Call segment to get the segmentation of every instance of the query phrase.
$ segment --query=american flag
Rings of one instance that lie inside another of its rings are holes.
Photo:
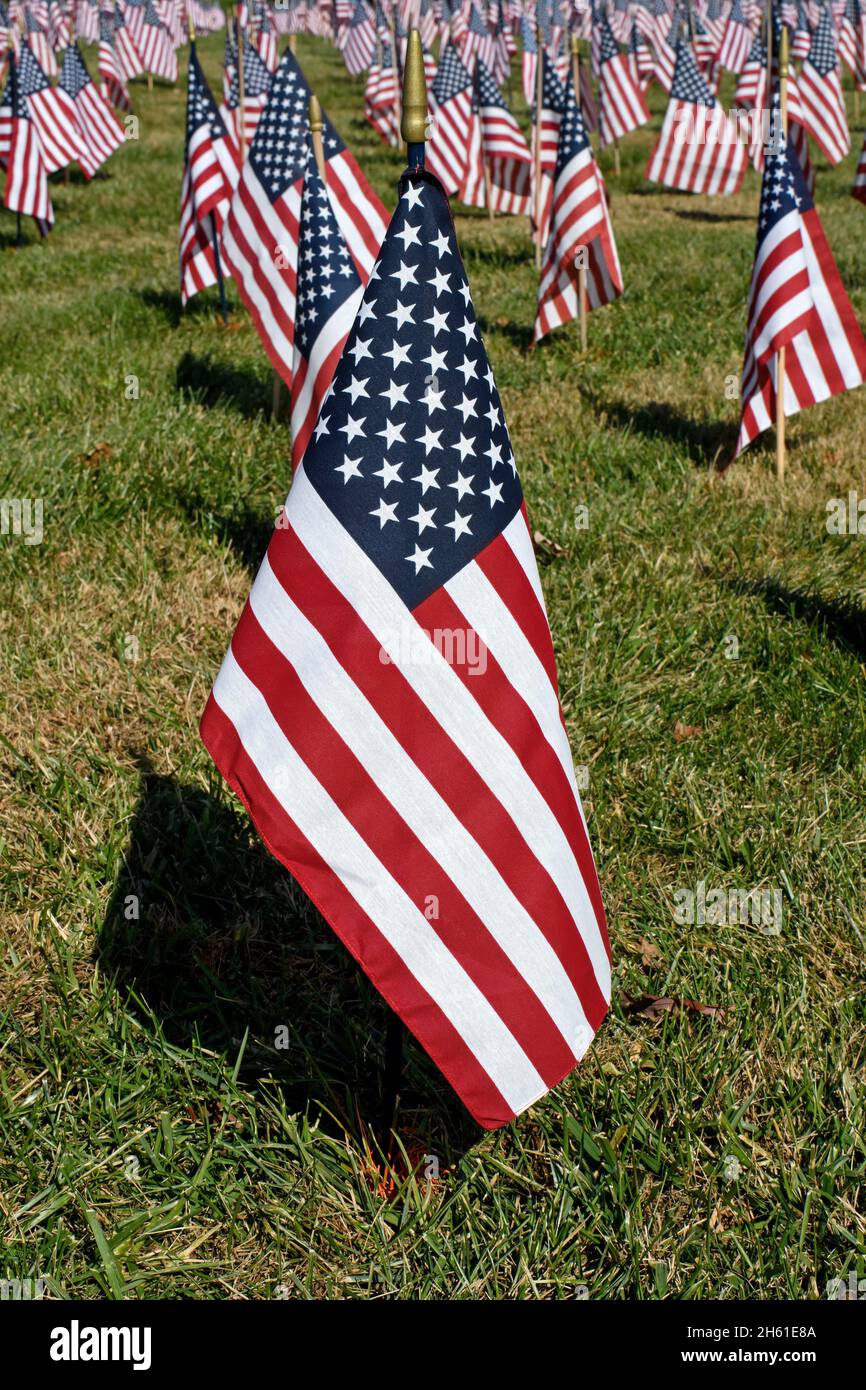
[[[648,87],[654,75],[654,64],[652,54],[648,45],[636,22],[633,21],[629,46],[629,57],[633,80],[641,85],[644,90]]]
[[[347,70],[352,75],[358,75],[371,66],[376,48],[376,31],[370,9],[364,0],[357,0],[353,16],[343,33],[339,44]]]
[[[53,225],[54,217],[48,189],[47,174],[40,137],[27,100],[20,74],[20,61],[9,51],[8,86],[2,105],[10,110],[8,135],[4,140],[3,155],[7,168],[4,195],[4,206],[9,210],[33,217],[42,235],[47,235]]]
[[[49,14],[48,31],[51,44],[55,52],[62,50],[72,41],[72,25],[71,10],[67,11],[60,0],[52,0],[48,8]]]
[[[41,144],[43,163],[48,174],[55,172],[73,161],[86,159],[86,150],[78,128],[75,110],[71,99],[63,89],[52,87],[31,51],[26,45],[22,45],[17,67],[17,83],[21,98],[26,101]]]
[[[311,440],[202,717],[202,737],[224,777],[242,799],[271,852],[289,869],[482,1126],[493,1129],[512,1120],[570,1072],[587,1049],[609,1005],[610,961],[602,903],[557,694],[554,656],[520,487],[499,397],[478,330],[451,217],[440,185],[422,173],[406,178],[386,240]]]
[[[239,172],[237,150],[230,142],[200,65],[196,45],[192,41],[189,55],[184,174],[182,183],[179,234],[179,267],[182,304],[186,304],[194,294],[216,283],[218,279],[214,241],[221,234]],[[221,267],[224,275],[228,275],[227,267]]]
[[[167,29],[160,19],[152,0],[145,0],[138,44],[144,71],[172,83],[177,80],[177,57]]]
[[[355,319],[363,291],[362,283],[349,254],[323,181],[313,160],[307,164],[302,198],[297,280],[297,313],[291,395],[292,456],[295,469],[300,464],[319,415],[320,406],[332,380],[344,346]]]
[[[542,84],[539,138],[540,187],[536,190],[533,183],[532,215],[535,226],[535,239],[542,247],[546,246],[550,231],[550,217],[553,194],[553,177],[557,163],[561,122],[566,106],[566,87],[558,75],[548,54],[542,49]],[[533,160],[533,177],[535,172],[535,165]]]
[[[598,59],[599,63],[599,128],[602,147],[640,127],[649,120],[649,113],[639,84],[633,79],[627,55],[620,52],[606,16],[601,11],[596,24],[599,41]]]
[[[584,122],[574,96],[573,83],[568,83],[566,108],[561,127],[554,183],[551,229],[541,270],[538,306],[533,341],[537,341],[556,327],[578,316],[578,253],[582,252],[586,261],[586,300],[588,310],[610,302],[622,293],[623,285],[613,231],[608,212],[604,180],[595,162]]]
[[[743,72],[752,45],[752,32],[748,25],[739,0],[733,1],[719,52],[719,63],[730,72]]]
[[[309,88],[292,53],[287,51],[272,81],[269,100],[238,181],[223,233],[222,250],[274,368],[287,383],[291,381],[301,184],[309,157],[308,130]],[[330,122],[324,117],[323,142],[326,161],[326,179],[340,227],[359,274],[366,284],[387,225],[384,208]]]
[[[459,42],[455,39],[465,64],[471,69],[471,61],[474,55],[489,69],[495,67],[497,59],[496,41],[472,0],[468,0],[468,17],[466,33]]]
[[[793,147],[780,143],[778,150],[769,147],[763,177],[754,268],[750,290],[745,355],[741,390],[742,414],[737,454],[775,421],[777,352],[785,346],[784,413],[786,417],[820,401],[862,384],[866,375],[866,345],[839,275]]]
[[[41,67],[48,77],[56,77],[58,73],[57,65],[46,27],[41,28],[31,8],[29,6],[24,12],[24,24],[25,40]]]
[[[859,0],[847,0],[845,10],[839,20],[838,35],[838,51],[841,58],[852,73],[858,86],[862,89],[866,83],[866,21]]]
[[[75,35],[80,38],[86,43],[93,43],[97,41],[98,35],[98,8],[96,0],[80,0],[75,7]]]
[[[851,190],[851,196],[860,201],[866,204],[866,138],[864,138],[864,142],[861,148],[859,157],[858,166],[855,175],[854,183]]]
[[[449,45],[441,56],[436,79],[431,90],[431,117],[426,152],[427,167],[436,175],[450,194],[456,193],[465,178],[467,167],[467,154],[473,121],[473,85],[472,78],[453,47]]]
[[[476,98],[480,122],[483,159],[487,169],[489,206],[496,211],[518,215],[529,214],[532,173],[532,159],[530,149],[514,117],[511,113],[484,62],[478,58],[475,76]]]
[[[99,28],[98,68],[101,80],[101,89],[103,97],[112,105],[126,112],[131,112],[132,106],[126,80],[115,44],[113,18],[110,11],[100,11]]]
[[[123,75],[128,81],[140,75],[144,70],[142,58],[130,28],[126,23],[120,4],[116,1],[114,7],[114,42]]]
[[[243,146],[245,151],[249,149],[267,102],[273,76],[251,44],[246,31],[242,30],[243,65],[244,69]],[[230,139],[239,153],[241,148],[240,132],[240,73],[236,60],[232,65],[228,94],[220,109],[220,113]]]
[[[848,154],[851,144],[839,64],[836,52],[835,29],[832,13],[828,7],[823,12],[818,26],[813,36],[808,56],[803,62],[799,79],[799,88],[807,129],[819,146],[830,164],[836,165]]]
[[[666,92],[670,93],[676,65],[677,49],[677,36],[680,26],[679,16],[675,15],[667,33],[657,30],[652,39],[654,54],[654,65],[656,79]]]
[[[683,37],[678,41],[676,68],[662,129],[646,170],[646,178],[680,190],[704,194],[732,194],[739,190],[746,167],[746,146],[740,142],[736,123],[730,120],[710,91],[698,68],[689,44]]]
[[[112,153],[124,143],[125,135],[113,112],[92,81],[77,43],[73,42],[66,48],[58,86],[72,101],[82,144],[82,151],[77,158],[86,178],[90,179]]]
[[[534,27],[527,15],[523,13],[520,20],[522,47],[521,69],[524,98],[528,106],[532,106],[535,100],[538,54],[538,46]]]
[[[366,118],[384,142],[393,147],[398,147],[401,142],[396,102],[398,90],[390,44],[383,49],[381,62],[374,63],[369,71],[364,100]]]

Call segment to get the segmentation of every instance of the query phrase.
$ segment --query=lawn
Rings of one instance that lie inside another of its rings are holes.
[[[133,86],[140,130],[93,183],[53,183],[57,227],[44,245],[2,213],[2,497],[43,498],[43,543],[1,538],[0,758],[3,925],[0,1015],[0,1275],[41,1277],[58,1298],[816,1298],[864,1262],[864,1082],[866,535],[827,533],[827,502],[865,492],[866,390],[851,393],[790,421],[788,478],[776,483],[772,435],[723,473],[737,430],[736,398],[759,187],[752,171],[734,199],[691,199],[645,183],[642,172],[659,122],[624,141],[619,178],[603,155],[626,289],[621,301],[591,316],[586,357],[573,324],[529,352],[537,279],[525,221],[459,210],[456,219],[474,300],[503,400],[535,531],[574,760],[587,771],[585,802],[609,919],[615,968],[613,1009],[579,1071],[511,1127],[487,1136],[475,1128],[421,1050],[410,1040],[397,1130],[403,1150],[389,1169],[376,1148],[387,1010],[328,928],[261,845],[197,739],[197,721],[289,481],[287,427],[271,419],[271,368],[232,286],[227,330],[211,290],[181,313],[175,263],[185,92]],[[402,164],[362,120],[360,88],[327,44],[301,36],[298,55],[324,105],[390,208]],[[866,324],[866,209],[849,198],[855,156],[833,171],[819,163],[817,205],[856,313]],[[682,892],[699,887],[776,894],[773,922],[682,922]],[[200,45],[211,82],[218,90],[222,41]]]

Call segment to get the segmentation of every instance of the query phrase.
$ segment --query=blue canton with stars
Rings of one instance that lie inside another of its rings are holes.
[[[670,95],[672,99],[704,106],[711,108],[715,108],[715,99],[699,70],[694,56],[687,41],[681,37],[676,46],[676,63]]]
[[[186,133],[186,151],[188,155],[190,141],[197,130],[206,125],[212,140],[225,138],[225,128],[221,117],[208,86],[199,62],[196,45],[190,44]]]
[[[296,330],[295,340],[306,357],[322,325],[360,286],[360,280],[348,252],[331,205],[329,197],[315,163],[311,160],[306,172],[302,204],[299,244]]]
[[[272,75],[256,51],[252,47],[244,33],[243,40],[244,88],[245,99],[258,97],[266,94],[269,89]],[[240,69],[236,67],[232,75],[227,105],[232,111],[240,105]]]
[[[272,80],[268,100],[257,126],[249,154],[250,163],[271,202],[276,202],[304,173],[310,153],[308,138],[310,89],[293,55],[287,50]],[[346,147],[324,113],[322,135],[325,157],[331,159]]]
[[[469,88],[471,84],[471,76],[452,47],[448,47],[439,64],[436,77],[431,90],[432,95],[440,106],[461,92]]]
[[[515,516],[523,498],[496,385],[481,341],[448,204],[440,185],[424,172],[404,174],[397,206],[302,464],[312,486],[412,610],[483,550]]]
[[[58,84],[74,101],[91,81],[91,79],[76,42],[66,48]]]
[[[812,37],[808,60],[817,73],[824,78],[838,66],[836,50],[834,23],[830,8],[826,7],[823,11],[819,24]]]
[[[590,145],[583,116],[575,97],[573,83],[570,78],[566,91],[566,101],[565,110],[560,128],[555,175],[556,180],[567,164]]]
[[[22,43],[17,67],[20,92],[22,97],[27,97],[49,88],[50,84],[40,64],[26,44]]]
[[[762,182],[757,237],[759,243],[768,235],[782,218],[795,211],[802,215],[814,206],[795,151],[789,142],[777,151],[768,150]]]
[[[481,106],[485,107],[507,109],[506,103],[494,80],[485,64],[479,59],[476,66],[476,93]]]
[[[598,17],[597,23],[600,36],[600,43],[598,59],[599,64],[611,61],[619,55],[619,49],[606,15],[602,11]]]

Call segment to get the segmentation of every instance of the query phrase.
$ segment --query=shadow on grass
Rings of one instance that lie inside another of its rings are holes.
[[[862,661],[866,659],[866,610],[850,598],[826,599],[805,589],[787,586],[771,577],[752,579],[737,575],[721,576],[721,582],[735,594],[761,598],[769,611],[817,626],[827,638]]]
[[[189,394],[206,406],[229,405],[246,418],[251,419],[270,413],[272,406],[272,384],[263,380],[258,372],[252,368],[226,363],[208,356],[201,356],[187,352],[179,362],[176,373],[176,386],[179,391]]]
[[[722,224],[734,222],[746,222],[755,223],[754,215],[731,213],[721,213],[696,209],[669,209],[677,218],[713,224]]]
[[[630,429],[648,439],[663,438],[686,447],[690,460],[698,466],[706,468],[727,466],[733,456],[738,432],[738,424],[731,421],[699,421],[683,414],[670,404],[663,402],[653,402],[640,406],[631,406],[624,402],[597,399],[592,402],[597,410],[604,411],[614,424]]]
[[[489,335],[498,334],[505,336],[522,352],[528,351],[532,343],[533,324],[519,323],[509,319],[506,323],[501,323],[482,314],[478,314],[477,319],[482,336],[485,340]]]
[[[185,495],[179,492],[178,502],[191,523],[197,528],[216,535],[221,543],[231,548],[252,577],[257,573],[273,533],[275,518],[245,506],[224,514],[215,515],[207,500],[198,493]],[[289,485],[288,467],[287,463],[286,492]]]
[[[261,845],[244,810],[198,788],[145,770],[124,868],[114,888],[97,945],[98,960],[148,1026],[155,1015],[168,1041],[182,1049],[196,1043],[235,1062],[245,1033],[250,1033],[239,1076],[243,1085],[279,1084],[293,1113],[311,1109],[332,1132],[336,1123],[358,1137],[361,1118],[369,1131],[381,1132],[382,1081],[388,1008],[287,871]],[[406,1033],[398,1133],[452,1162],[482,1135],[419,1046]],[[138,903],[138,920],[128,920],[132,900]]]

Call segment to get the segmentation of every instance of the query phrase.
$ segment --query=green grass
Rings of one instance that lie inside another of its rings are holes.
[[[615,1006],[581,1069],[508,1130],[481,1137],[419,1049],[410,1043],[399,1133],[409,1156],[385,1182],[367,1157],[381,1084],[385,1009],[334,937],[259,843],[198,742],[197,721],[289,479],[287,431],[270,419],[270,368],[232,289],[232,329],[221,328],[212,291],[180,314],[175,266],[184,89],[133,89],[142,135],[114,156],[103,180],[53,185],[58,226],[47,242],[14,249],[14,219],[2,215],[2,496],[44,498],[44,543],[3,537],[0,749],[3,930],[0,1138],[1,1274],[46,1277],[54,1296],[94,1298],[431,1297],[631,1297],[815,1297],[864,1261],[863,1013],[866,538],[826,534],[827,499],[866,489],[862,440],[866,392],[849,393],[790,422],[788,480],[776,485],[771,437],[721,476],[711,465],[729,455],[738,416],[725,379],[739,374],[759,183],[750,172],[738,197],[710,203],[646,185],[642,172],[657,124],[624,142],[622,175],[609,183],[626,290],[622,301],[591,316],[585,359],[573,324],[528,353],[537,280],[524,221],[458,212],[457,224],[477,310],[504,401],[534,527],[547,539],[542,570],[575,760],[591,768],[586,803],[609,915],[615,964]],[[301,38],[299,55],[323,102],[390,207],[401,165],[361,120],[359,89],[324,43]],[[860,321],[866,322],[866,212],[848,196],[854,158],[819,174],[818,208]],[[675,923],[673,894],[700,881],[729,888],[778,887],[785,897],[782,931]],[[647,994],[721,1007],[721,1018],[681,1008],[654,1022],[623,1004]],[[210,79],[218,84],[220,41],[203,44]],[[420,1153],[438,1157],[439,1180],[414,1171]],[[577,506],[589,507],[589,529],[576,529]],[[676,721],[700,730],[678,741]]]

